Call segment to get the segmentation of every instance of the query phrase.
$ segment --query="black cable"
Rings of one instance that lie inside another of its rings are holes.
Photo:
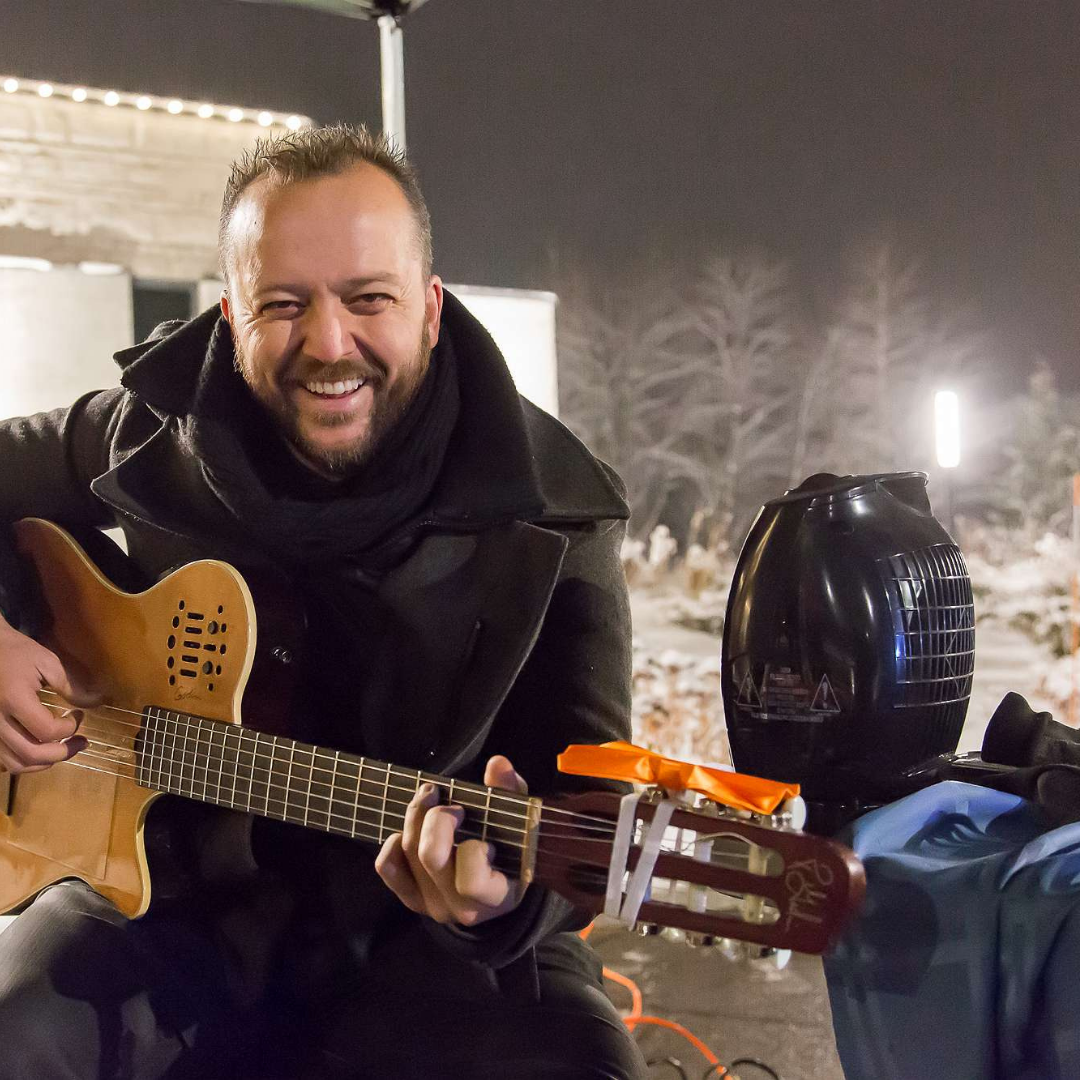
[[[771,1067],[758,1059],[750,1058],[741,1058],[733,1061],[728,1067],[730,1071],[734,1071],[737,1066],[744,1065],[749,1065],[753,1066],[767,1074],[773,1080],[781,1080],[780,1075]]]
[[[647,1067],[651,1069],[656,1065],[669,1065],[677,1071],[682,1080],[690,1080],[689,1076],[679,1060],[671,1056],[648,1060],[646,1062]]]

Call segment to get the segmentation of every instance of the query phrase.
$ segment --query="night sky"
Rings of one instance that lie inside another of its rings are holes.
[[[1068,387],[1080,390],[1080,313],[1074,300],[1080,280],[1080,5],[1070,0],[667,0],[431,0],[405,23],[409,149],[421,172],[435,222],[436,268],[449,281],[551,289],[573,274],[616,283],[645,281],[656,268],[674,267],[688,276],[704,252],[753,246],[791,260],[805,295],[823,306],[835,297],[849,254],[886,232],[923,266],[928,289],[942,307],[967,305],[990,333],[985,360],[1016,386],[1034,354],[1047,355]],[[305,113],[319,120],[380,121],[376,25],[304,11],[215,0],[0,0],[0,73]]]

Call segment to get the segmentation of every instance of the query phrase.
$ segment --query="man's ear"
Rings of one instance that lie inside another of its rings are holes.
[[[230,325],[231,327],[231,320],[230,305],[227,290],[223,289],[220,298],[220,307],[223,316]]]
[[[425,295],[425,319],[427,327],[430,347],[434,347],[438,341],[443,303],[443,284],[440,277],[433,274],[429,280]]]

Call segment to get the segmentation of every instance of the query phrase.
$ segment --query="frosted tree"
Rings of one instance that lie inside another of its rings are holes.
[[[841,472],[890,471],[908,466],[903,418],[915,395],[921,366],[930,345],[929,317],[925,303],[917,291],[916,265],[898,258],[891,244],[884,241],[856,261],[851,290],[830,330],[836,371],[844,390],[828,403],[833,427],[827,455]]]
[[[890,243],[882,243],[856,261],[849,292],[817,343],[810,348],[797,385],[791,472],[793,482],[812,472],[857,473],[931,467],[933,445],[932,398],[935,388],[964,390],[966,399],[977,376],[977,361],[985,349],[984,337],[972,330],[970,314],[962,310],[945,315],[933,310],[921,294],[915,263],[898,258]]]
[[[1046,530],[1067,533],[1071,520],[1071,487],[1073,474],[1080,471],[1080,397],[1062,395],[1058,390],[1054,371],[1045,360],[1039,360],[1030,378],[1027,392],[1013,403],[1005,453],[1008,464],[1003,478],[1002,491],[1005,506],[1019,525],[1036,534]]]
[[[701,463],[677,449],[681,436],[678,418],[695,368],[689,345],[693,316],[669,280],[644,286],[595,294],[579,288],[561,302],[559,321],[560,405],[564,421],[603,459],[613,465],[626,482],[633,514],[632,529],[635,536],[648,536],[657,523],[670,493],[680,484],[701,484],[703,475]]]
[[[790,432],[788,414],[792,401],[790,372],[794,334],[786,265],[756,254],[738,258],[717,255],[704,265],[695,304],[697,332],[701,343],[693,378],[693,391],[687,400],[680,424],[686,436],[680,445],[703,466],[698,489],[706,519],[714,528],[741,530],[762,500],[783,491],[789,472]]]

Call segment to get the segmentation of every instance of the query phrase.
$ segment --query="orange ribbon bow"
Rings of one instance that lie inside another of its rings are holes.
[[[563,773],[647,784],[656,784],[669,790],[689,790],[705,795],[715,801],[734,808],[770,815],[786,798],[798,796],[800,789],[798,784],[780,782],[671,759],[624,741],[613,741],[598,745],[574,744],[557,758],[558,769]]]

